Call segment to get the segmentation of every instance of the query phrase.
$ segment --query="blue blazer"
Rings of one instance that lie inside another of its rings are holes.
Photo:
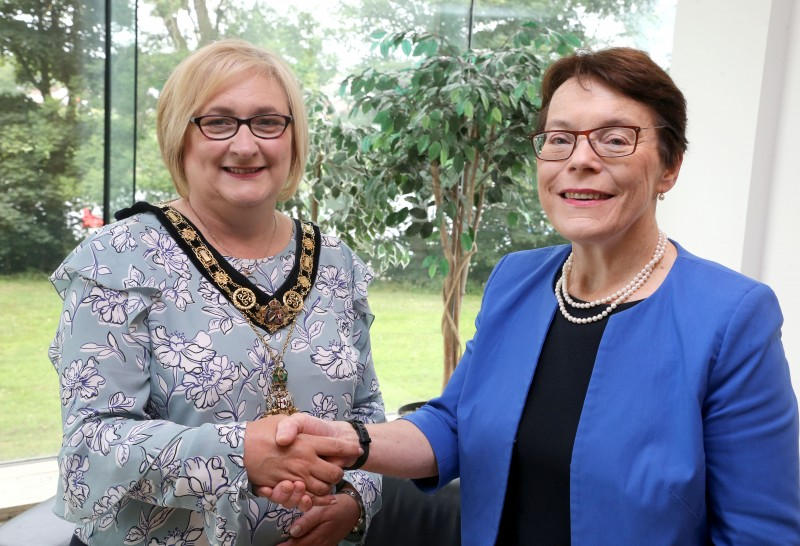
[[[678,258],[659,290],[635,306],[611,316],[602,338],[577,431],[571,463],[570,486],[571,537],[573,545],[704,545],[709,544],[800,545],[800,489],[797,405],[781,340],[782,314],[772,289],[723,266],[697,258],[678,246]],[[568,245],[509,254],[499,262],[486,285],[476,333],[442,395],[408,417],[429,439],[438,461],[439,478],[417,481],[423,489],[435,489],[457,477],[461,477],[463,545],[493,546],[500,524],[514,439],[545,336],[557,307],[553,292],[553,279],[570,251]]]

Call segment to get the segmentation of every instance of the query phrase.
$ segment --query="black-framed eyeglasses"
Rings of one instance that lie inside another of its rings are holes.
[[[634,126],[607,126],[581,131],[559,130],[552,130],[534,133],[528,135],[537,158],[546,161],[562,161],[571,157],[577,145],[578,137],[582,135],[586,137],[592,150],[600,157],[624,157],[634,153],[638,143],[639,132],[648,129],[671,128],[667,126],[641,127]]]
[[[231,116],[217,115],[208,115],[191,117],[189,121],[197,126],[205,137],[214,140],[228,140],[238,133],[241,125],[246,125],[255,137],[263,139],[272,139],[279,138],[293,120],[292,116],[277,114],[262,114],[243,119]]]

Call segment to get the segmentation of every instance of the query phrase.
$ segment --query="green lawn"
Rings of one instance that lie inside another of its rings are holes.
[[[373,288],[370,292],[370,305],[376,318],[371,329],[371,339],[376,370],[380,381],[387,412],[395,412],[402,404],[426,400],[440,393],[442,384],[443,353],[441,327],[442,302],[440,294],[436,294],[396,289],[386,285]],[[474,320],[480,304],[480,296],[467,294],[464,299],[460,324],[463,345],[474,333]]]
[[[60,443],[60,410],[57,375],[47,356],[48,347],[56,328],[61,306],[60,299],[44,275],[36,278],[14,277],[0,277],[0,432],[0,461],[55,454]]]
[[[60,441],[60,416],[57,375],[47,357],[48,346],[55,331],[60,310],[60,300],[44,276],[33,278],[0,276],[0,461],[56,454]],[[439,294],[401,289],[387,285],[377,285],[370,288],[370,304],[376,317],[371,330],[373,356],[388,412],[394,412],[405,403],[426,400],[440,392],[442,378],[441,299]],[[479,295],[466,295],[460,324],[464,341],[474,334],[473,322],[479,305]]]

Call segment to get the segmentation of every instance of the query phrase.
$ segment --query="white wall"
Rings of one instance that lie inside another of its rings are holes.
[[[719,262],[769,284],[776,291],[785,316],[783,338],[796,392],[800,395],[800,206],[800,36],[800,2],[793,0],[677,0],[671,75],[686,95],[689,108],[689,149],[677,185],[659,205],[659,220],[663,229],[691,252]]]

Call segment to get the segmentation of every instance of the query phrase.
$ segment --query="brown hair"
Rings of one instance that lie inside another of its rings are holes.
[[[189,126],[189,117],[198,114],[197,110],[212,97],[218,88],[233,77],[247,73],[261,74],[273,79],[283,88],[287,95],[292,122],[289,127],[292,137],[292,157],[288,178],[278,197],[281,201],[289,199],[295,192],[304,174],[309,148],[308,121],[301,88],[292,70],[278,55],[238,39],[227,39],[214,42],[195,51],[181,61],[166,81],[158,100],[156,125],[159,145],[163,159],[169,171],[178,194],[185,198],[188,194],[188,183],[183,165],[183,156],[186,132]]]
[[[594,80],[646,106],[655,114],[655,125],[664,125],[672,129],[659,131],[659,149],[662,162],[668,167],[673,167],[680,161],[688,146],[686,135],[687,115],[685,98],[669,75],[644,52],[633,48],[616,47],[597,51],[581,51],[558,60],[547,68],[543,77],[541,90],[542,104],[537,123],[537,131],[544,130],[547,120],[549,105],[556,90],[568,80],[574,78],[585,87],[589,80]]]

